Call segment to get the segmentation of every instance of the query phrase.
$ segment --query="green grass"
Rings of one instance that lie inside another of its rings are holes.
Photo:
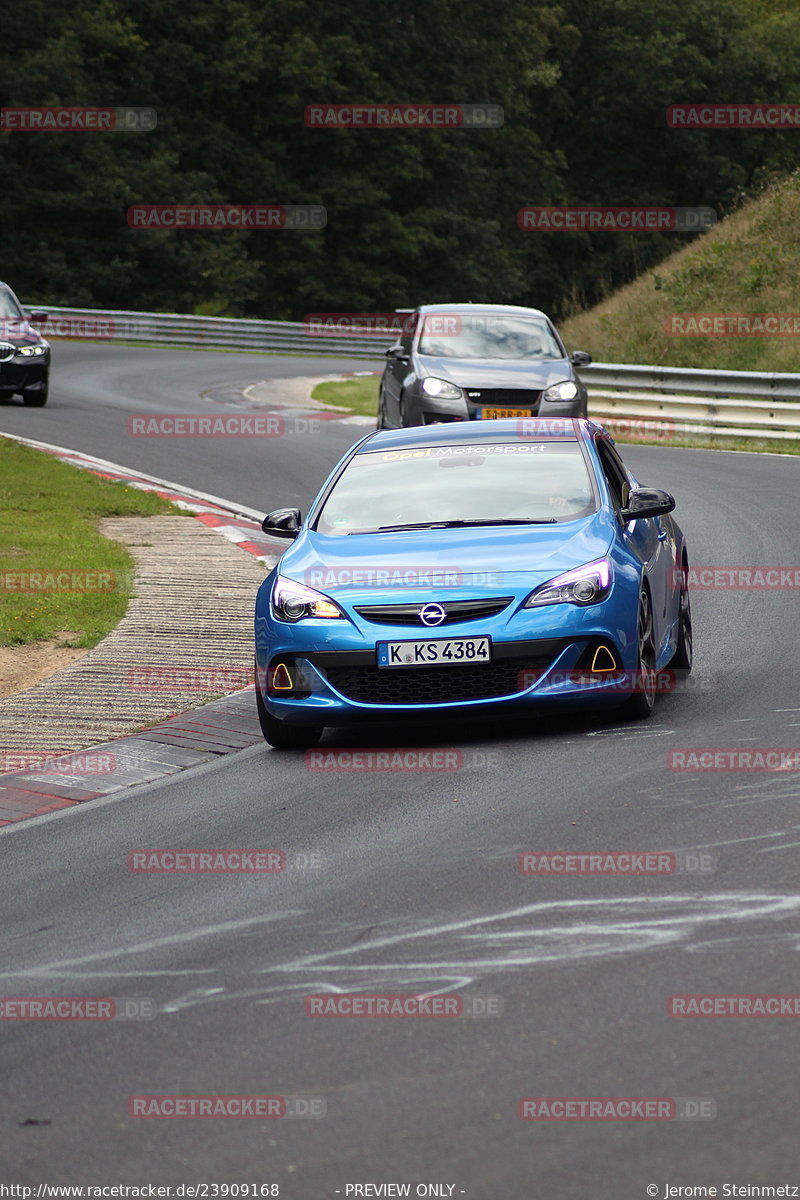
[[[627,437],[614,435],[614,441],[619,444],[643,444],[658,445],[667,448],[682,448],[705,449],[745,452],[772,453],[795,455],[800,454],[800,440],[788,439],[784,440],[760,438],[742,438],[702,435],[675,436],[665,440],[653,437]]]
[[[55,638],[67,632],[60,645],[90,649],[118,624],[127,609],[135,563],[126,549],[98,533],[97,522],[105,516],[143,516],[180,511],[156,495],[102,479],[10,439],[0,438],[0,645],[16,645]],[[30,590],[29,581],[19,573],[78,572],[104,572],[103,590]]]
[[[691,313],[800,314],[800,171],[767,188],[760,196],[648,272],[589,311],[574,316],[561,324],[561,331],[570,349],[587,349],[596,361],[795,373],[800,369],[800,336],[677,336],[666,333],[665,324],[673,315]]]
[[[377,416],[379,377],[378,375],[349,378],[343,381],[330,381],[319,384],[312,391],[312,399],[325,403],[349,409],[354,414]]]

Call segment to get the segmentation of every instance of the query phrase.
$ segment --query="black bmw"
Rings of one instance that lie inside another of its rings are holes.
[[[31,319],[46,319],[47,313],[35,312],[27,315],[13,292],[7,285],[0,281],[0,397],[20,394],[25,405],[39,407],[47,404],[50,367],[50,346],[31,324]]]

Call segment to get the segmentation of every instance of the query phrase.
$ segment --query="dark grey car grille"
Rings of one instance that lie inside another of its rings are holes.
[[[445,625],[491,616],[501,611],[511,603],[513,597],[506,596],[497,598],[440,602],[446,614],[444,620],[434,627],[426,626],[419,617],[420,610],[425,606],[421,603],[382,605],[364,605],[354,606],[354,611],[370,622],[379,624],[420,626],[424,628],[440,628]]]
[[[483,389],[465,388],[468,402],[471,406],[484,406],[526,408],[530,408],[534,414],[538,411],[541,395],[541,390],[515,389],[511,388],[501,389]]]
[[[7,361],[12,358],[15,352],[15,348],[12,344],[4,342],[0,342],[0,361]]]

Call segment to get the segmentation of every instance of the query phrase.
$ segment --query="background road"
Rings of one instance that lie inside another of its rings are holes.
[[[72,448],[265,511],[275,506],[300,504],[301,497],[314,498],[316,484],[348,446],[367,431],[332,420],[318,421],[322,432],[296,431],[292,416],[287,416],[286,435],[279,438],[189,438],[129,436],[126,423],[130,416],[159,414],[212,415],[263,413],[270,408],[246,401],[241,390],[258,381],[296,376],[314,376],[380,369],[383,360],[299,357],[159,348],[132,348],[106,343],[55,342],[50,397],[44,409],[25,409],[20,399],[0,400],[0,430]]]
[[[169,781],[0,833],[0,993],[6,996],[152,996],[159,1012],[150,1022],[1,1024],[0,1168],[8,1181],[80,1183],[276,1182],[291,1200],[333,1197],[350,1182],[441,1182],[479,1200],[637,1200],[659,1184],[797,1184],[797,1020],[672,1020],[665,1011],[673,992],[798,992],[800,823],[798,773],[680,774],[666,769],[666,751],[681,746],[798,746],[797,597],[792,591],[700,591],[694,594],[698,691],[660,699],[653,720],[635,726],[592,719],[361,734],[358,745],[461,747],[472,767],[457,772],[376,774],[308,771],[302,758],[255,748]],[[127,411],[199,411],[198,392],[275,372],[335,371],[333,361],[292,360],[118,349],[70,348],[50,410],[0,409],[0,427],[90,452],[258,507],[311,500],[323,473],[360,430],[332,421],[301,443],[124,442],[119,423]],[[799,564],[798,459],[641,447],[621,447],[640,481],[673,491],[694,564]],[[550,878],[519,875],[515,855],[522,850],[671,850],[704,848],[718,857],[716,873],[652,878]],[[502,1016],[454,1020],[315,1020],[304,1016],[303,995],[337,989],[397,993],[437,990],[502,999]],[[129,1096],[143,1093],[271,1093],[325,1097],[325,1119],[273,1121],[136,1121],[125,1115]],[[520,1096],[710,1097],[719,1109],[715,1120],[672,1123],[523,1123],[515,1114]],[[128,872],[125,856],[138,847],[276,847],[286,850],[291,868],[281,875],[147,875]],[[327,747],[353,744],[339,731],[326,736]],[[318,869],[302,867],[309,852],[319,854]]]

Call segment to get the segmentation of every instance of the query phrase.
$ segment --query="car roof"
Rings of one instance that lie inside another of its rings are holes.
[[[487,304],[483,303],[454,303],[452,304],[427,304],[418,306],[417,311],[423,314],[442,312],[447,313],[460,312],[506,314],[510,316],[523,314],[549,319],[546,313],[538,309],[524,306]]]
[[[469,443],[506,442],[517,440],[536,440],[537,426],[541,426],[541,438],[551,437],[564,441],[590,440],[595,432],[605,432],[600,425],[584,418],[565,417],[543,418],[531,418],[452,422],[423,426],[414,426],[396,430],[378,431],[366,437],[358,447],[357,454],[379,451],[409,449],[427,446],[442,446]]]

